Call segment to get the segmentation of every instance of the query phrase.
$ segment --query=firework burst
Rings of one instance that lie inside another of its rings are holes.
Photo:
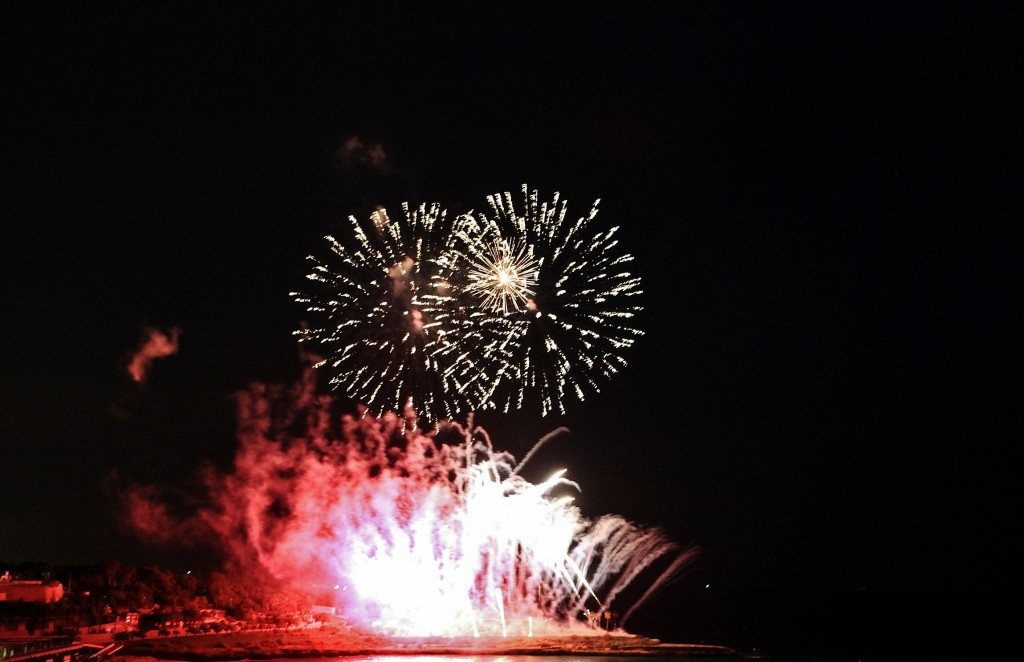
[[[500,328],[489,345],[482,349],[482,363],[493,377],[486,404],[504,411],[523,408],[531,399],[537,401],[543,414],[564,412],[564,401],[569,397],[582,400],[627,364],[621,353],[643,334],[632,323],[639,310],[640,279],[625,271],[633,256],[617,252],[616,229],[593,231],[599,201],[595,201],[588,215],[570,221],[566,203],[556,192],[550,202],[540,200],[538,192],[522,186],[522,203],[518,207],[509,192],[488,196],[489,211],[459,217],[452,249],[459,256],[454,260],[476,278],[468,292],[479,295],[481,304],[494,312],[493,324]],[[529,268],[530,289],[521,286],[513,297],[502,290],[510,263],[523,270]]]
[[[335,259],[330,265],[319,261],[309,278],[321,286],[314,295],[292,294],[322,321],[318,327],[299,332],[303,340],[317,341],[329,356],[321,363],[334,369],[332,384],[377,413],[403,410],[408,404],[432,422],[488,407],[504,411],[539,406],[542,414],[564,413],[567,398],[584,399],[627,364],[621,354],[642,334],[632,322],[639,309],[640,279],[624,270],[632,255],[616,252],[615,229],[594,231],[597,200],[587,215],[570,221],[566,204],[557,193],[547,202],[523,185],[523,202],[518,207],[510,193],[488,196],[489,211],[465,214],[450,222],[438,205],[404,208],[404,217],[394,221],[382,210],[373,214],[368,228],[351,216],[352,238],[347,244],[328,236]]]
[[[368,225],[350,215],[351,237],[345,242],[327,236],[333,259],[328,262],[309,256],[315,266],[307,278],[317,284],[311,293],[292,292],[293,297],[321,320],[319,325],[297,331],[301,341],[314,341],[325,357],[318,365],[333,368],[332,385],[379,415],[386,411],[403,411],[408,405],[433,422],[476,407],[485,393],[481,374],[473,372],[474,362],[465,360],[466,339],[475,337],[472,314],[459,306],[445,278],[445,256],[451,231],[446,212],[438,204],[422,205],[415,209],[403,204],[403,216],[393,220],[382,208],[372,214]]]
[[[467,292],[481,296],[483,306],[491,311],[505,315],[528,306],[534,291],[538,270],[537,262],[522,242],[503,238],[497,238],[490,241],[483,241],[474,245],[472,253],[473,263],[469,266]]]

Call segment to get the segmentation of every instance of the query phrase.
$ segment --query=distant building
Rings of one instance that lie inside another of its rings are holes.
[[[317,614],[321,614],[333,616],[336,615],[336,607],[332,606],[313,605],[311,609],[311,613],[315,615]]]
[[[61,600],[64,594],[64,587],[59,581],[19,580],[11,580],[7,574],[0,576],[0,602],[9,601],[15,601],[52,603]]]

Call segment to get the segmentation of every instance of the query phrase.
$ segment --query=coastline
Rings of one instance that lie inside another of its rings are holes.
[[[580,635],[529,637],[384,637],[348,634],[312,635],[307,632],[282,632],[217,634],[164,637],[126,642],[116,655],[120,662],[150,662],[154,660],[190,662],[230,662],[242,660],[264,660],[278,658],[306,658],[385,655],[431,655],[446,656],[469,655],[531,655],[646,656],[657,657],[684,656],[723,657],[754,659],[727,647],[710,645],[664,643],[656,639],[624,634]]]

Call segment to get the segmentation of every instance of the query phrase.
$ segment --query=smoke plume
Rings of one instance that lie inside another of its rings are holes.
[[[178,341],[181,331],[179,327],[174,327],[165,333],[159,329],[146,327],[139,345],[128,361],[127,370],[129,374],[135,382],[140,383],[144,381],[151,364],[155,359],[162,358],[176,353],[178,349]]]

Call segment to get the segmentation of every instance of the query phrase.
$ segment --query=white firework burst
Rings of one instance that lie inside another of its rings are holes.
[[[298,332],[301,341],[313,341],[326,356],[318,365],[332,368],[331,384],[378,415],[388,411],[403,411],[408,405],[431,422],[477,408],[486,391],[481,374],[474,373],[474,363],[464,360],[466,338],[473,338],[472,324],[465,311],[455,304],[452,292],[444,280],[446,245],[452,235],[446,212],[438,204],[422,205],[412,210],[406,203],[403,216],[394,221],[383,208],[373,213],[367,226],[350,215],[351,237],[345,242],[327,236],[333,258],[329,263],[310,256],[315,265],[308,278],[319,285],[312,293],[290,293],[321,323]]]
[[[566,203],[556,192],[550,202],[540,200],[538,192],[524,185],[519,208],[509,192],[488,196],[489,212],[467,214],[459,218],[451,247],[457,263],[470,274],[469,293],[480,296],[482,305],[494,312],[488,342],[482,349],[481,366],[492,379],[486,405],[505,411],[523,408],[531,398],[538,401],[542,414],[565,412],[564,403],[568,396],[582,401],[627,364],[621,353],[643,334],[633,323],[639,310],[640,278],[625,270],[633,256],[617,251],[616,229],[593,230],[599,199],[587,215],[570,221]],[[501,305],[493,284],[497,270],[481,255],[503,254],[529,257],[530,277],[536,281],[531,294],[507,295],[516,305]],[[473,287],[473,273],[489,274],[491,287]],[[481,248],[498,245],[500,250]]]
[[[524,185],[519,207],[509,192],[488,196],[489,211],[463,214],[450,223],[440,205],[403,206],[404,217],[394,222],[383,209],[373,214],[367,227],[351,216],[352,237],[346,244],[328,236],[335,259],[330,265],[318,261],[309,278],[322,286],[313,294],[292,294],[323,322],[299,333],[303,340],[318,342],[327,355],[322,364],[334,369],[331,383],[378,415],[388,410],[402,411],[411,403],[415,411],[433,422],[488,407],[506,411],[539,406],[542,414],[564,413],[567,398],[583,400],[627,364],[622,355],[642,333],[633,322],[639,310],[640,279],[625,270],[633,256],[617,251],[616,228],[596,231],[597,200],[586,215],[572,221],[558,193],[546,202]]]
[[[538,264],[523,242],[499,237],[489,241],[482,241],[475,245],[471,257],[475,261],[468,267],[468,292],[481,296],[484,307],[497,313],[505,314],[526,308],[530,305],[537,280]]]

